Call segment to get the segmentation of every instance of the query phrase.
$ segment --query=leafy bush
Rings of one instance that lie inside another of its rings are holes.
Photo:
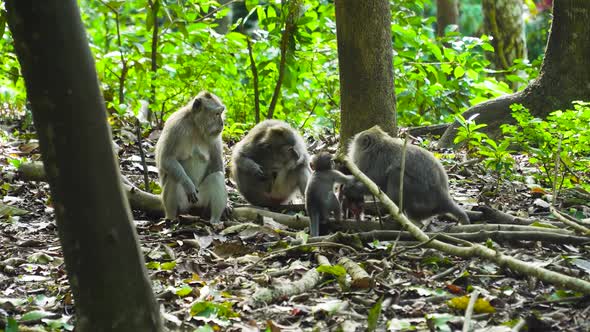
[[[514,152],[509,149],[510,144],[510,140],[502,140],[499,145],[495,140],[488,137],[488,135],[479,131],[479,129],[485,128],[487,124],[476,124],[475,119],[480,114],[476,114],[466,120],[462,115],[457,115],[456,118],[460,125],[453,143],[465,143],[467,149],[467,153],[482,158],[485,166],[497,174],[498,178],[509,177],[513,174],[513,170],[515,161],[510,153]]]
[[[255,121],[255,101],[254,81],[258,81],[260,113],[263,119],[269,109],[279,75],[282,36],[287,22],[294,25],[293,33],[287,41],[285,69],[274,117],[286,120],[297,127],[321,130],[328,128],[335,132],[339,127],[339,83],[334,3],[328,0],[244,1],[245,8],[235,11],[231,21],[229,7],[212,0],[166,1],[150,1],[148,6],[131,1],[110,0],[80,3],[84,22],[95,58],[98,75],[109,112],[132,117],[140,112],[142,101],[147,101],[159,125],[173,111],[185,104],[190,97],[202,89],[208,89],[220,96],[228,107],[227,124],[232,129],[226,136],[237,137]],[[483,51],[492,49],[488,37],[463,37],[453,32],[442,38],[435,37],[432,26],[434,17],[424,18],[425,6],[433,6],[432,0],[391,1],[395,78],[399,123],[403,125],[422,125],[451,120],[468,106],[512,91],[506,83],[497,81],[486,70],[489,63],[483,56]],[[4,54],[0,71],[13,75],[0,75],[0,105],[23,110],[25,102],[24,84],[18,73],[18,66],[9,33],[4,33],[0,41],[0,48]],[[232,23],[227,34],[218,34],[218,25],[228,20]],[[527,74],[535,68],[523,62],[515,70],[529,69]],[[152,56],[158,65],[152,68]],[[154,21],[158,23],[156,35]]]
[[[562,111],[558,110],[553,112],[544,120],[533,117],[527,109],[521,105],[517,104],[511,106],[513,116],[518,125],[501,125],[502,130],[510,142],[518,144],[530,157],[529,162],[540,169],[539,177],[542,182],[553,188],[554,182],[558,190],[561,186],[570,187],[578,184],[590,191],[590,102],[573,102],[573,110]]]

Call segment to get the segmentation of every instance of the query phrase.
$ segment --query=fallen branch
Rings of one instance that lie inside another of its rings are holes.
[[[542,268],[506,255],[500,252],[478,244],[471,244],[471,246],[463,247],[448,244],[436,239],[426,244],[427,247],[436,249],[451,255],[462,257],[478,257],[486,259],[496,264],[501,267],[507,267],[516,272],[522,275],[535,277],[542,281],[550,283],[554,285],[572,290],[579,291],[585,294],[590,294],[590,282],[580,279],[571,277]],[[429,237],[410,221],[386,195],[365,175],[347,158],[343,158],[345,162],[352,174],[366,185],[369,190],[385,204],[392,215],[399,222],[420,242],[425,242],[429,240]]]
[[[422,233],[430,238],[437,236],[448,236],[465,241],[484,242],[489,239],[498,242],[531,241],[541,241],[545,243],[564,244],[579,244],[581,245],[590,243],[590,239],[587,237],[565,234],[555,233],[541,230],[537,231],[487,231],[483,231],[470,233],[454,233],[449,232],[441,233],[430,232]],[[399,241],[410,241],[415,240],[415,236],[410,232],[404,231],[382,230],[374,230],[372,231],[352,234],[348,234],[349,237],[353,237],[359,240],[363,243],[369,243],[376,240],[381,241],[394,241],[399,237]],[[310,239],[309,242],[318,241],[322,239],[329,239],[333,242],[347,243],[333,239],[331,237],[321,237]]]
[[[309,217],[297,214],[295,215],[289,215],[271,211],[253,206],[241,206],[233,209],[233,217],[244,218],[250,220],[255,220],[261,217],[265,217],[272,218],[273,220],[290,228],[297,229],[303,229],[309,226]],[[332,220],[327,224],[327,228],[330,232],[345,231],[360,232],[381,229],[381,227],[378,222],[368,221],[359,222],[351,219],[346,219],[338,222]],[[399,224],[395,223],[384,223],[383,228],[389,230],[394,230],[400,228]]]
[[[566,225],[572,228],[578,232],[584,235],[590,235],[590,229],[586,228],[586,227],[575,222],[570,220],[564,216],[559,213],[553,206],[550,206],[550,210],[552,214],[554,214],[557,218],[559,220],[565,224]]]
[[[359,289],[366,289],[372,287],[373,281],[366,271],[353,261],[345,257],[343,257],[338,260],[338,265],[342,265],[350,276],[351,276],[352,280],[351,287]]]
[[[479,291],[478,290],[474,290],[470,295],[470,299],[467,307],[465,313],[463,327],[462,332],[467,332],[472,331],[472,326],[471,320],[476,302],[479,295]]]
[[[142,211],[151,216],[158,217],[164,216],[164,211],[160,196],[145,192],[134,186],[129,180],[122,176],[122,185],[126,193],[130,205],[132,209],[138,210]],[[46,181],[46,175],[43,164],[42,162],[35,162],[31,163],[23,163],[18,167],[18,171],[22,179],[26,181]]]
[[[558,228],[541,227],[533,226],[520,225],[498,224],[470,224],[468,225],[462,225],[452,226],[448,228],[444,228],[446,233],[466,233],[484,231],[500,231],[511,232],[515,231],[522,232],[529,232],[533,233],[540,232],[544,232],[567,235],[576,235],[572,231],[564,229]]]
[[[311,268],[298,280],[290,283],[286,283],[272,288],[260,288],[254,293],[253,298],[255,304],[275,302],[275,300],[300,294],[313,289],[318,285],[321,280],[321,275],[316,268]],[[319,265],[330,265],[329,260],[324,256],[317,254],[316,259]]]
[[[243,269],[244,271],[248,271],[262,262],[279,256],[285,253],[290,251],[313,247],[335,247],[344,248],[356,253],[356,249],[346,245],[338,243],[324,242],[316,242],[318,243],[307,244],[303,244],[275,251],[268,255],[259,259],[255,262],[248,266]]]

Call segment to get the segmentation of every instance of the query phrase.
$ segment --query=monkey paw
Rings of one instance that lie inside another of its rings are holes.
[[[228,201],[227,205],[224,210],[222,214],[222,217],[227,220],[232,219],[233,213],[234,208],[232,203]]]
[[[198,195],[197,197],[198,192],[196,190],[190,193],[187,193],[187,197],[188,201],[192,204],[196,204],[198,201]]]

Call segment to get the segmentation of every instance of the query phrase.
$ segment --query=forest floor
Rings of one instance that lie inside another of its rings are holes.
[[[462,329],[469,292],[478,291],[479,298],[470,321],[476,331],[590,331],[590,297],[547,284],[478,258],[460,258],[448,255],[412,241],[367,241],[359,246],[326,241],[310,246],[292,245],[305,240],[304,230],[288,229],[270,218],[246,220],[220,231],[203,222],[193,219],[170,223],[146,216],[141,210],[132,212],[151,280],[168,328],[172,331],[300,331],[364,331],[370,328],[379,331],[454,331]],[[23,181],[10,159],[40,160],[38,143],[22,134],[18,139],[4,132],[0,144],[0,193],[4,197],[0,209],[0,314],[2,325],[14,326],[15,321],[22,331],[73,330],[75,309],[58,237],[48,184]],[[549,223],[557,221],[550,213],[544,190],[528,181],[501,180],[484,169],[479,162],[460,164],[465,158],[464,154],[447,151],[436,151],[449,173],[452,196],[468,210],[479,205],[486,205],[516,216]],[[574,244],[562,241],[537,241],[515,240],[508,237],[502,241],[489,239],[481,243],[531,264],[590,281],[590,243]],[[143,173],[133,130],[114,130],[122,173],[139,187]],[[590,218],[590,202],[568,203],[566,193],[560,197],[558,206],[580,218]],[[264,305],[254,300],[266,287],[272,291],[297,288],[296,295],[279,297]],[[158,133],[145,138],[143,147],[147,152],[150,180],[157,183],[157,172],[154,166],[153,149]],[[353,279],[337,263],[344,257],[361,266],[369,278]],[[310,144],[312,150],[335,149],[336,138],[329,136]],[[517,161],[519,179],[529,179],[532,171],[524,156]],[[427,229],[438,233],[453,221],[435,218],[427,224]],[[244,202],[228,179],[231,201],[236,205]],[[325,257],[333,266],[316,270]]]

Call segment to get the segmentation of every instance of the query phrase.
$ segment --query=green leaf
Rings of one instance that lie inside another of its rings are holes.
[[[12,317],[8,317],[7,320],[7,322],[5,332],[18,332],[18,324],[16,320]]]
[[[369,310],[368,317],[368,322],[367,331],[371,332],[376,330],[377,328],[378,321],[380,317],[383,298],[383,296],[380,297],[380,298],[374,306]]]
[[[250,11],[255,8],[254,7],[258,6],[259,2],[259,0],[245,0],[245,6],[249,12]]]
[[[337,277],[341,277],[346,275],[346,270],[340,265],[330,265],[332,266],[326,265],[322,265],[318,267],[317,266],[317,271],[321,273],[325,273]]]
[[[46,317],[52,316],[56,315],[53,313],[40,310],[35,310],[26,313],[21,317],[20,321],[23,322],[31,321],[35,320],[39,320]]]
[[[160,268],[160,263],[156,261],[153,261],[146,263],[146,268],[152,270],[159,270]]]
[[[192,293],[193,289],[192,287],[186,285],[182,287],[178,289],[177,289],[175,293],[179,296],[182,297],[186,296]]]
[[[437,60],[441,62],[443,61],[443,57],[442,53],[440,49],[436,44],[431,43],[427,45],[429,46],[428,47]]]
[[[455,59],[457,52],[451,48],[449,48],[445,47],[444,49],[443,47],[443,51],[446,59],[448,59],[448,61],[453,62]]]
[[[25,215],[29,213],[30,212],[13,206],[7,205],[4,204],[0,202],[0,218],[2,218],[8,216],[16,216]]]
[[[458,66],[456,67],[455,67],[454,71],[453,75],[454,73],[455,78],[462,78],[465,73],[465,72],[463,68],[459,66]]]
[[[190,312],[192,316],[207,317],[212,318],[210,317],[216,316],[220,318],[228,318],[239,317],[239,315],[233,311],[231,307],[231,303],[227,302],[221,303],[221,304],[208,301],[204,301],[202,302],[198,302],[193,305]]]
[[[166,262],[161,264],[161,269],[167,271],[173,270],[176,266],[176,262],[174,261],[170,262]]]
[[[482,49],[486,51],[493,52],[495,51],[493,46],[491,44],[487,43],[482,43],[481,45]]]

